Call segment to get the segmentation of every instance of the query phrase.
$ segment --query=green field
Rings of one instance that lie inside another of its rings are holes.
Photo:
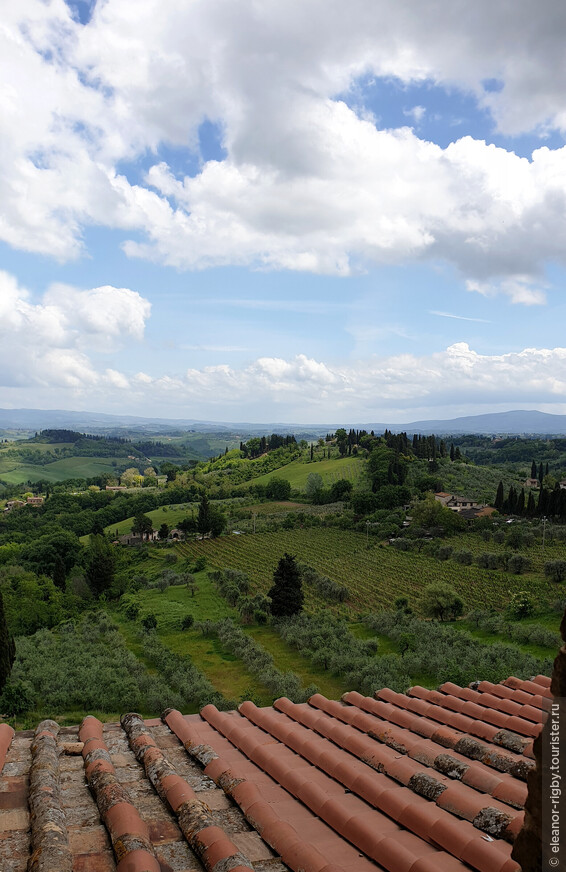
[[[16,445],[6,445],[0,449],[0,461],[5,454],[11,450],[23,451],[27,449],[35,452],[46,453],[50,452],[57,453],[57,450],[73,448],[74,443],[70,442],[50,443],[37,442],[27,443],[29,442],[21,443],[21,442]]]
[[[347,457],[309,462],[297,460],[252,480],[254,484],[266,484],[273,478],[279,478],[289,481],[292,487],[299,490],[304,490],[308,477],[312,473],[319,474],[322,478],[325,486],[329,486],[340,479],[345,479],[356,482],[361,478],[364,468],[364,462],[361,458],[353,457]]]
[[[116,470],[113,461],[119,466],[124,466],[124,457],[109,457],[103,458],[74,456],[44,465],[27,464],[5,460],[0,463],[0,479],[12,484],[18,484],[30,481],[44,480],[55,483],[70,478],[90,478],[106,473],[116,474]]]
[[[232,567],[246,572],[258,588],[265,592],[270,587],[274,569],[283,554],[289,552],[335,581],[346,585],[351,593],[347,605],[356,611],[369,611],[392,607],[396,597],[408,596],[411,601],[416,601],[427,584],[438,581],[450,584],[463,598],[466,609],[493,607],[505,608],[513,591],[528,589],[541,603],[557,595],[556,586],[537,574],[514,575],[499,571],[487,571],[475,566],[464,566],[451,561],[441,561],[423,554],[399,551],[382,543],[370,543],[367,548],[365,534],[331,528],[308,528],[234,536],[181,544],[176,547],[180,553],[193,559],[201,555],[205,556],[209,564],[217,568]],[[316,597],[307,590],[306,605],[312,608]]]
[[[175,527],[179,522],[194,512],[196,516],[198,509],[198,503],[184,503],[165,506],[144,513],[152,520],[154,528],[157,529],[164,523],[168,525],[170,529]],[[131,532],[132,525],[134,521],[134,517],[132,516],[124,520],[110,525],[105,528],[105,533],[113,536],[117,535],[121,536]]]

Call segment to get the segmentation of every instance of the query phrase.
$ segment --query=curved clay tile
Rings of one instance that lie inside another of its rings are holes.
[[[543,717],[542,709],[531,706],[518,703],[509,698],[504,699],[486,690],[481,692],[467,688],[460,688],[452,683],[447,682],[438,689],[450,698],[454,697],[505,713],[509,715],[514,715],[535,723],[542,723]]]
[[[86,716],[79,730],[79,738],[84,743],[82,752],[87,780],[90,788],[96,800],[100,813],[110,835],[113,849],[118,863],[117,872],[160,872],[160,865],[155,855],[149,836],[149,831],[130,799],[129,795],[118,779],[106,745],[103,739],[103,726],[99,720],[91,716]]]
[[[31,748],[32,759],[28,800],[30,811],[32,835],[32,854],[28,863],[28,872],[72,872],[73,863],[68,841],[67,824],[61,798],[59,771],[59,757],[57,745],[59,725],[51,720],[44,720],[37,727]]]
[[[139,714],[129,713],[122,716],[121,724],[127,735],[130,746],[136,757],[144,766],[147,775],[160,797],[168,802],[177,817],[180,829],[193,850],[201,860],[209,872],[228,868],[234,872],[244,872],[253,868],[249,860],[241,853],[222,829],[216,823],[208,806],[198,798],[186,781],[180,777],[163,752],[156,744]]]
[[[374,773],[370,781],[357,779],[365,770],[364,763],[349,758],[345,751],[336,749],[334,766],[328,770],[328,775],[344,784],[352,794],[356,793],[375,808],[374,812],[356,813],[348,808],[352,803],[348,796],[330,796],[326,803],[322,802],[320,791],[313,792],[309,785],[313,779],[312,768],[305,765],[302,770],[295,762],[290,771],[277,775],[280,783],[315,812],[318,816],[380,864],[385,865],[381,843],[386,830],[391,824],[379,814],[383,811],[393,822],[404,823],[403,817],[409,808],[414,808],[417,817],[422,812],[424,820],[419,828],[419,837],[412,844],[412,850],[419,859],[419,868],[428,849],[420,840],[420,832],[428,842],[427,829],[430,825],[430,799],[437,799],[447,786],[426,774],[416,762],[398,754],[395,764],[386,775]],[[513,814],[495,801],[488,805],[485,797],[470,788],[459,785],[466,800],[461,802],[462,809],[450,809],[475,824],[459,822],[458,851],[472,839],[482,839],[480,830],[494,829],[496,818],[499,835],[509,836],[506,826],[513,818]],[[276,738],[285,737],[296,742],[296,728],[291,730],[271,709],[259,709],[250,701],[240,707],[240,713]],[[320,742],[309,742],[305,740],[302,744],[302,753],[316,766],[318,761]],[[387,775],[394,775],[409,786],[409,790],[393,786]],[[411,839],[411,834],[400,831],[399,838],[406,848]],[[434,818],[442,818],[443,810],[439,807]],[[328,790],[332,782],[326,781],[321,784]],[[222,719],[215,726],[222,731]],[[273,770],[267,766],[266,771],[273,776]],[[281,750],[278,755],[283,758],[284,754]],[[361,822],[367,819],[367,827]],[[437,847],[444,848],[441,842]]]
[[[15,733],[14,729],[9,725],[4,723],[0,725],[0,773],[1,773],[4,765],[7,753]]]
[[[363,778],[365,768],[357,761],[347,761],[344,777],[337,772],[339,761],[343,759],[337,751],[332,767],[327,768],[322,757],[324,745],[313,747],[304,742],[301,754],[356,793],[379,809],[384,810],[379,785],[383,791],[388,785],[384,775],[395,779],[415,793],[439,804],[439,795],[451,784],[448,779],[431,768],[403,755],[396,755],[388,749],[387,760],[373,753],[374,748],[377,752],[387,750],[370,741],[368,753],[358,754],[347,740],[354,729],[350,728],[345,734],[341,747],[359,757],[366,764],[373,766],[383,775],[373,776],[370,784]],[[464,799],[461,806],[450,810],[455,814],[470,821],[475,821],[478,828],[493,834],[495,818],[499,821],[498,835],[511,839],[512,832],[507,827],[517,815],[516,811],[510,809],[486,792],[463,783],[461,793]],[[268,731],[278,739],[282,733],[289,734],[269,710],[258,709],[251,703],[245,703],[239,710],[263,729]],[[324,736],[327,717],[317,715],[286,700],[282,704],[289,718],[295,718],[310,729],[320,730]],[[489,787],[494,789],[502,780],[486,768],[484,775]],[[432,743],[426,744],[436,748],[434,757],[438,756],[439,748]]]
[[[399,729],[406,730],[418,737],[426,736],[444,747],[452,750],[463,757],[481,763],[502,773],[508,773],[512,776],[525,781],[534,764],[523,756],[518,756],[492,744],[485,744],[476,737],[440,727],[437,723],[418,716],[376,699],[363,696],[357,692],[350,692],[342,696],[343,701],[375,716],[383,722],[383,729],[375,731],[375,739],[386,742],[389,729],[395,742],[394,730],[399,724]],[[489,730],[490,734],[493,735],[493,730]]]
[[[505,686],[511,687],[512,689],[519,690],[532,695],[539,695],[552,700],[553,696],[549,686],[545,687],[537,682],[528,680],[523,680],[513,677],[509,677],[503,682]]]
[[[251,825],[292,870],[306,872],[349,872],[342,866],[331,862],[317,849],[293,826],[283,820],[272,805],[264,799],[256,784],[252,783],[237,766],[224,760],[211,746],[203,742],[199,734],[177,710],[168,709],[162,714],[162,719],[178,737],[189,754],[205,765],[205,773],[236,802]],[[209,717],[214,715],[215,707],[206,707]]]

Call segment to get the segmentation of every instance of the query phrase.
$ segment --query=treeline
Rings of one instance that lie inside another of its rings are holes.
[[[548,463],[550,468],[555,470],[566,466],[566,438],[560,438],[548,439],[511,437],[494,439],[488,437],[473,435],[454,437],[454,444],[460,446],[471,460],[480,465],[487,465],[504,464],[509,462],[529,464],[534,455],[538,459],[538,463]]]
[[[504,514],[508,514],[529,517],[552,517],[560,519],[566,519],[566,488],[562,488],[557,481],[552,489],[542,486],[539,491],[536,499],[531,489],[526,497],[524,486],[519,492],[514,486],[510,486],[507,496],[505,496],[503,484],[500,480],[493,505],[496,509]]]
[[[282,447],[296,446],[297,442],[295,436],[290,434],[285,435],[275,434],[269,436],[253,437],[246,442],[240,441],[240,450],[245,458],[253,459],[261,455]]]
[[[45,534],[59,532],[61,528],[74,533],[78,536],[101,532],[105,527],[135,515],[142,514],[168,504],[195,502],[200,499],[203,489],[197,485],[192,484],[187,487],[174,487],[152,492],[140,489],[139,493],[128,494],[105,491],[77,495],[65,494],[53,494],[38,508],[22,507],[16,511],[4,514],[0,518],[0,545],[4,543],[29,541]]]

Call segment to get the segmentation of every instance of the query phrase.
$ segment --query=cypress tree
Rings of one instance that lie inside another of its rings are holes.
[[[98,597],[109,589],[113,583],[114,579],[115,565],[115,554],[111,546],[103,536],[96,535],[90,537],[90,543],[87,554],[85,575],[87,583],[95,596]]]
[[[537,477],[537,468],[535,460],[533,458],[531,466],[531,478],[536,479]]]
[[[517,501],[516,508],[516,513],[520,515],[524,514],[525,506],[525,493],[524,488],[522,488]]]
[[[450,450],[450,461],[453,462],[455,458],[455,450],[454,445],[455,444],[451,443]]]
[[[530,491],[527,501],[526,514],[529,516],[534,516],[536,512],[536,506],[534,497],[532,491]]]
[[[9,677],[15,656],[15,647],[14,640],[9,631],[6,621],[2,596],[0,591],[0,693],[1,693]]]
[[[538,480],[542,488],[542,483],[544,475],[543,465],[542,461],[539,466]]]
[[[291,616],[302,610],[304,598],[302,590],[302,577],[294,556],[285,553],[279,562],[273,577],[273,585],[268,594],[272,601],[271,608],[272,615],[276,617],[284,617]]]
[[[197,529],[199,533],[204,534],[208,533],[211,529],[210,506],[206,492],[202,494],[199,506],[197,521]]]
[[[497,491],[494,503],[494,507],[498,510],[502,509],[504,501],[504,490],[503,483],[501,480],[498,485]]]

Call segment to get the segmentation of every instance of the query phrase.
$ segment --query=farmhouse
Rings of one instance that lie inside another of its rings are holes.
[[[42,506],[44,502],[44,498],[40,496],[33,496],[27,498],[26,503],[31,506],[38,507]]]
[[[7,501],[4,510],[5,514],[9,512],[16,508],[18,508],[25,505],[25,502],[21,500],[16,499]]]
[[[434,494],[436,499],[443,504],[442,505],[454,511],[459,512],[464,509],[478,508],[479,504],[471,499],[444,492],[438,492]]]
[[[539,489],[539,484],[538,479],[530,477],[525,480],[524,485],[525,488],[534,489]]]

